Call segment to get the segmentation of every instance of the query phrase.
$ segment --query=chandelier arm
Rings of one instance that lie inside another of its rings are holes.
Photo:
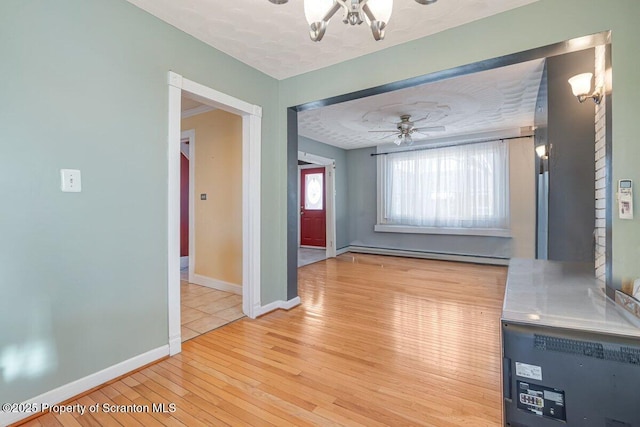
[[[378,20],[376,18],[371,10],[365,0],[362,4],[362,12],[366,15],[370,22],[370,26],[374,39],[377,41],[384,39],[385,34],[384,30],[386,26],[386,23]]]
[[[384,40],[385,34],[384,30],[386,26],[385,22],[380,21],[371,21],[371,26],[370,26],[373,36],[376,41]]]
[[[364,3],[362,6],[362,10],[366,15],[368,17],[369,21],[373,22],[377,20],[370,9],[368,4],[366,4],[366,0],[362,3]]]
[[[335,0],[334,8],[338,7],[339,11],[339,8],[344,8],[343,12],[344,16],[343,20],[345,20],[348,15],[350,11],[350,6],[349,4],[351,0]],[[337,9],[336,11],[333,13],[337,12]]]
[[[337,0],[332,7],[326,14],[323,18],[323,22],[328,22],[340,9],[342,7],[348,7],[343,3],[341,2],[344,0]]]
[[[316,22],[311,24],[309,28],[309,34],[312,41],[317,42],[321,41],[326,31],[327,23],[326,21]]]

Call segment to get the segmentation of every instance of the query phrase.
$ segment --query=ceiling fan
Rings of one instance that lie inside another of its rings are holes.
[[[368,131],[374,133],[393,133],[396,137],[394,143],[399,146],[403,143],[407,145],[413,145],[413,139],[412,134],[416,133],[433,132],[440,132],[445,131],[445,126],[439,126],[425,127],[415,128],[414,123],[427,119],[428,117],[412,122],[411,119],[411,115],[406,114],[400,116],[400,122],[397,123],[396,129],[390,130],[374,130]]]

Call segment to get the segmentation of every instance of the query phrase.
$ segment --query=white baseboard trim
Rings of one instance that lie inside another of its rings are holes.
[[[289,310],[301,304],[301,300],[299,296],[287,301],[278,300],[261,307],[257,310],[256,317],[261,316],[275,310],[280,309]]]
[[[349,252],[349,247],[344,247],[346,248],[337,249],[336,252],[336,256],[338,256],[345,253]]]
[[[185,256],[180,258],[180,268],[182,269],[188,267],[189,263],[189,256]]]
[[[194,274],[191,283],[223,291],[230,292],[235,294],[242,295],[242,286],[219,280],[196,274]]]
[[[170,337],[169,344],[169,356],[173,356],[181,352],[181,334],[180,336],[174,337]]]
[[[496,258],[466,255],[461,255],[441,253],[412,251],[368,247],[354,246],[350,246],[348,249],[349,252],[370,254],[379,255],[388,255],[414,258],[427,259],[462,262],[493,265],[507,266],[509,263],[509,258]]]
[[[85,377],[64,385],[35,397],[24,402],[26,404],[31,404],[40,408],[44,405],[53,406],[112,380],[169,355],[169,346],[165,345],[129,359]],[[8,425],[29,417],[35,413],[15,412],[0,412],[0,425]]]

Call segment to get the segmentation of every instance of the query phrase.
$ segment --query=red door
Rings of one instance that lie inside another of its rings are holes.
[[[325,170],[323,166],[319,168],[307,169],[301,169],[300,196],[300,208],[301,240],[300,244],[303,246],[326,247],[326,213],[325,180]]]
[[[188,256],[189,242],[189,159],[183,154],[181,154],[181,175],[180,216],[180,233],[181,237],[180,244],[180,256],[183,257]]]

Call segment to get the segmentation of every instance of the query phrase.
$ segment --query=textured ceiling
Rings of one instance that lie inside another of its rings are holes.
[[[401,114],[410,114],[416,128],[429,127],[444,127],[444,131],[428,131],[413,134],[413,139],[417,141],[459,135],[463,135],[529,126],[533,126],[536,101],[544,67],[544,60],[542,59],[448,79],[316,109],[298,113],[299,135],[345,149],[355,149],[393,142],[395,137],[392,133],[373,133],[369,131],[395,129]]]
[[[366,24],[355,27],[342,24],[340,11],[331,20],[323,40],[317,43],[310,41],[302,0],[292,0],[282,5],[276,5],[267,0],[128,0],[128,1],[198,39],[275,78],[282,79],[324,67],[395,45],[419,38],[537,1],[533,0],[442,0],[432,5],[421,5],[412,0],[396,0],[384,41],[375,42]]]

